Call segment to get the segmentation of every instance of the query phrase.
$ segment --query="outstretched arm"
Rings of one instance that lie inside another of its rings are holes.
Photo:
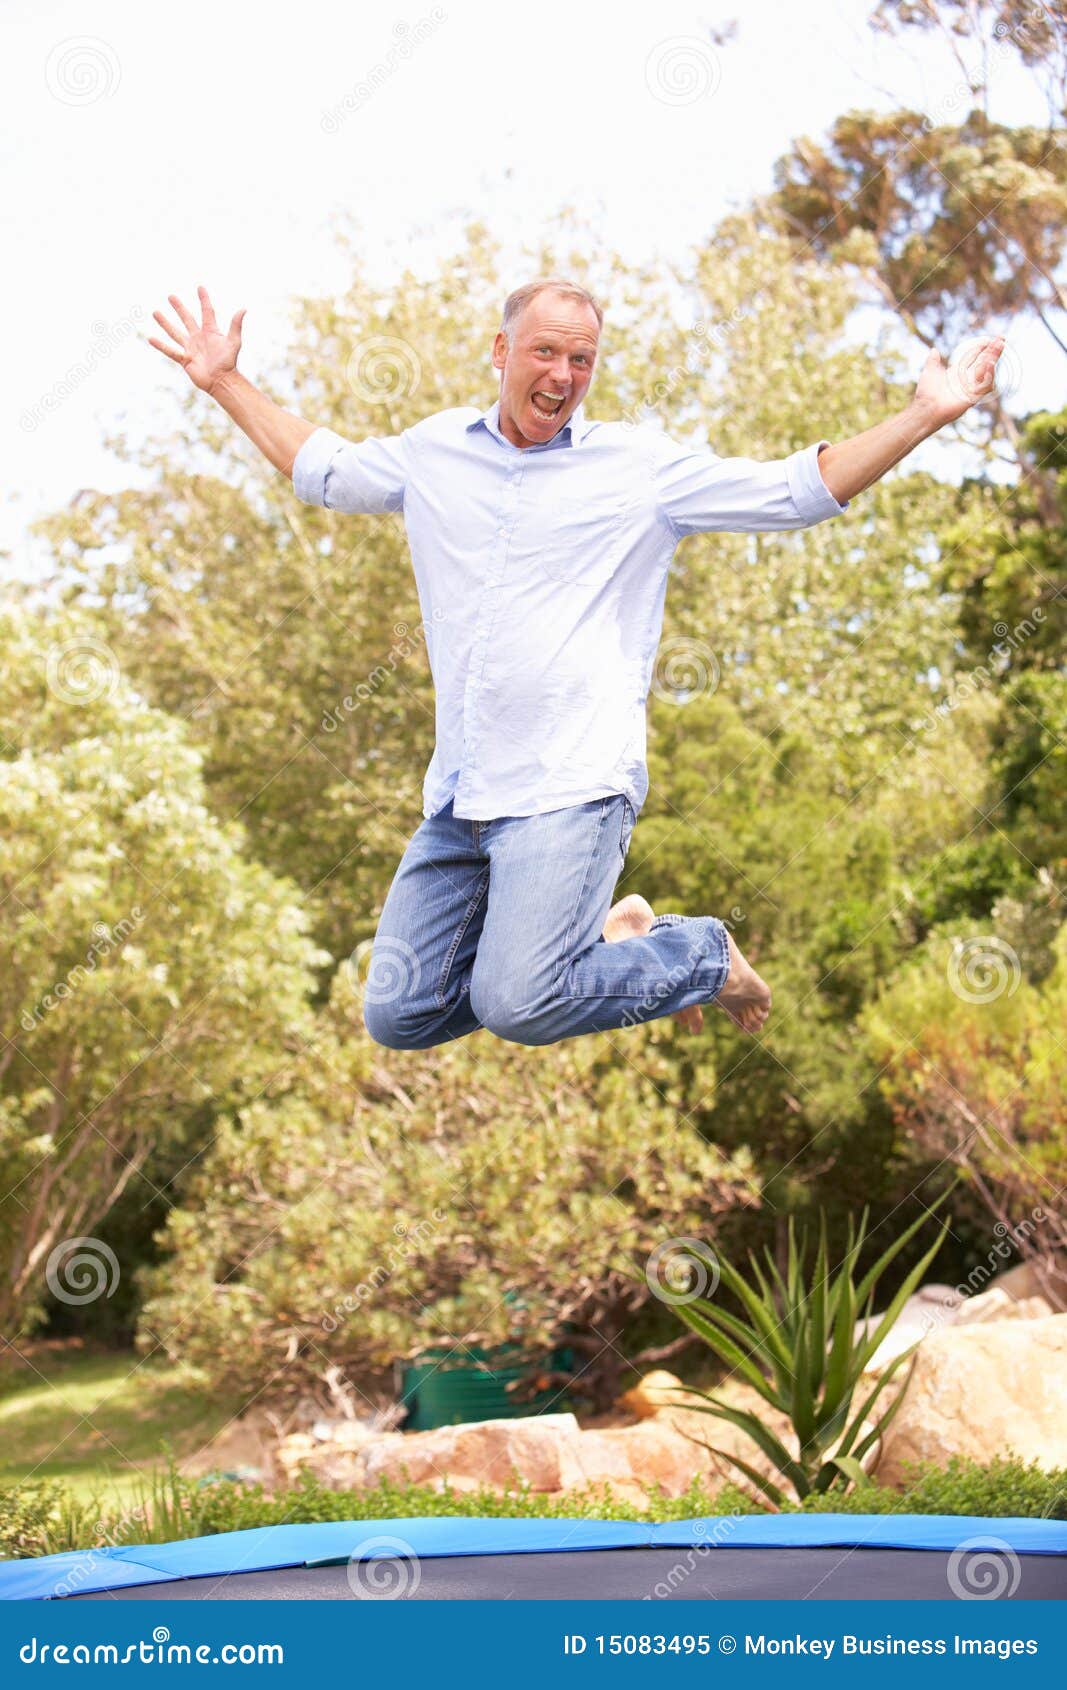
[[[301,446],[317,427],[279,406],[244,377],[236,368],[245,308],[236,312],[226,334],[218,328],[208,292],[202,285],[198,289],[203,319],[200,325],[175,294],[168,297],[183,326],[179,328],[159,310],[152,315],[175,344],[171,346],[149,336],[149,344],[183,367],[192,382],[215,399],[278,470],[291,477],[294,463]]]
[[[940,353],[933,348],[928,355],[913,398],[904,411],[843,442],[825,446],[818,456],[818,469],[827,488],[842,504],[871,485],[919,444],[989,394],[995,385],[995,367],[1005,343],[1002,336],[993,336],[977,342],[955,368],[946,367]]]

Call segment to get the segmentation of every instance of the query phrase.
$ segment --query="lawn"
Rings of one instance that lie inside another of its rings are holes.
[[[202,1446],[226,1424],[239,1405],[223,1406],[180,1365],[126,1351],[90,1349],[75,1340],[65,1342],[27,1342],[20,1345],[21,1357],[9,1351],[0,1366],[0,1487],[33,1477],[62,1480],[80,1500],[102,1491],[125,1505],[131,1498],[136,1479],[165,1466],[164,1439],[179,1462]]]

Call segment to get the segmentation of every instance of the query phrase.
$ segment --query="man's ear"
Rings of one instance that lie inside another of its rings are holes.
[[[508,350],[508,341],[502,330],[497,332],[493,343],[492,354],[492,361],[493,367],[499,370],[503,370]]]

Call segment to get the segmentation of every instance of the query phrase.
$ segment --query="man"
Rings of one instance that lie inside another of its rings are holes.
[[[771,531],[806,527],[837,514],[920,442],[991,391],[1003,337],[981,339],[953,371],[932,350],[906,410],[840,444],[817,441],[777,462],[730,459],[674,443],[657,429],[589,421],[582,404],[593,377],[604,313],[585,288],[546,277],[511,293],[491,352],[501,391],[491,408],[461,407],[433,414],[397,436],[351,443],[282,409],[236,371],[244,309],[223,334],[202,286],[200,324],[175,295],[168,296],[181,324],[153,313],[174,346],[150,339],[221,405],[307,502],[350,513],[404,512],[436,694],[436,746],[424,783],[424,818],[405,851],[381,912],[365,989],[364,1016],[370,1037],[391,1048],[427,1048],[484,1027],[504,1039],[535,1045],[669,1015],[696,1029],[702,1003],[715,1003],[746,1033],[762,1030],[772,995],[717,917],[660,914],[637,896],[609,905],[647,789],[644,710],[661,629],[668,565],[678,540],[698,531]]]

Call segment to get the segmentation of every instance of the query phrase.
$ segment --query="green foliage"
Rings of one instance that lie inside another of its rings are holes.
[[[865,1011],[860,1024],[865,1043],[880,1072],[879,1087],[900,1123],[905,1124],[910,1155],[953,1162],[981,1195],[1000,1234],[1026,1223],[1027,1253],[1048,1256],[1067,1247],[1067,1231],[1059,1198],[1067,1156],[1067,1113],[1061,1031],[1067,1021],[1067,926],[1060,925],[1051,946],[1054,967],[1038,985],[1026,979],[1014,947],[997,932],[975,935],[957,925],[934,930],[923,948]]]
[[[907,1465],[903,1487],[899,1490],[874,1484],[843,1496],[836,1493],[806,1498],[804,1512],[843,1512],[865,1514],[905,1513],[981,1517],[1067,1519],[1067,1469],[1043,1469],[1036,1460],[1025,1462],[1017,1457],[996,1457],[987,1465],[953,1455],[943,1467],[932,1464]]]
[[[241,828],[217,821],[205,801],[199,754],[183,724],[147,706],[111,667],[114,658],[83,619],[14,608],[0,619],[0,710],[9,740],[0,764],[0,936],[6,961],[0,985],[0,1012],[9,1037],[0,1072],[0,1311],[10,1332],[37,1323],[56,1281],[77,1294],[87,1289],[49,1262],[52,1250],[68,1238],[90,1235],[132,1183],[143,1204],[157,1194],[160,1165],[181,1169],[209,1137],[212,1111],[259,1091],[310,1028],[308,1002],[316,967],[328,959],[312,944],[296,888],[247,858]],[[118,1252],[119,1273],[137,1266]]]
[[[476,1038],[458,1052],[381,1055],[363,1037],[358,992],[330,981],[312,932],[338,963],[371,934],[399,854],[417,822],[434,715],[419,606],[398,518],[352,518],[302,505],[201,393],[187,392],[174,437],[123,453],[140,472],[116,492],[87,492],[39,526],[54,555],[53,605],[5,625],[0,697],[10,760],[3,821],[26,836],[11,854],[4,936],[15,959],[5,1029],[77,969],[81,988],[36,1025],[0,1096],[0,1163],[9,1191],[22,1179],[51,1231],[0,1207],[0,1260],[13,1265],[21,1320],[41,1319],[40,1274],[53,1236],[94,1227],[122,1257],[125,1329],[144,1290],[143,1345],[165,1333],[215,1381],[243,1390],[379,1390],[396,1358],[443,1337],[456,1346],[513,1335],[503,1293],[521,1288],[524,1338],[540,1343],[566,1320],[598,1360],[582,1377],[606,1394],[640,1306],[603,1264],[607,1254],[742,1219],[765,1234],[820,1201],[834,1219],[866,1200],[889,1214],[938,1153],[902,1038],[917,1031],[889,997],[877,1037],[859,1033],[887,981],[911,993],[909,958],[923,964],[948,924],[1006,934],[1031,985],[1049,974],[1062,915],[1064,686],[1058,619],[1066,521],[1063,416],[1016,420],[990,406],[983,443],[1021,463],[1018,486],[984,475],[955,486],[907,463],[858,497],[846,518],[799,533],[692,536],[674,557],[649,714],[650,788],[619,892],[643,891],[659,910],[729,914],[734,938],[772,983],[776,1005],[765,1038],[749,1042],[711,1009],[702,1038],[680,1037],[670,1020],[531,1056]],[[584,277],[609,306],[590,415],[657,415],[672,434],[759,459],[858,433],[909,398],[915,373],[887,328],[858,340],[855,308],[870,296],[925,336],[1000,307],[1003,277],[1037,310],[1043,272],[1014,252],[1043,255],[1063,189],[1061,138],[1037,150],[1034,133],[851,114],[783,170],[776,198],[724,218],[686,269],[630,265],[560,220],[529,265]],[[373,286],[352,238],[350,282],[339,299],[301,299],[284,373],[265,385],[297,411],[354,439],[390,433],[439,408],[494,397],[485,354],[514,265],[476,223],[434,272]],[[103,646],[117,685],[73,704],[47,684],[47,650],[75,636]],[[390,395],[350,380],[349,358],[377,334],[407,346],[415,379]],[[945,1015],[933,991],[924,998],[931,1062],[960,1077],[983,1027]],[[85,977],[95,923],[113,933],[135,903],[153,915]],[[1060,1155],[1062,1103],[1042,1085],[1049,1125],[1024,1130]],[[971,194],[998,204],[960,247],[958,219]],[[688,653],[707,685],[672,687],[670,651]],[[1001,620],[1014,632],[1037,606],[1050,614],[993,655]],[[989,1155],[982,1189],[1009,1196]],[[1001,1040],[989,1073],[1011,1061]]]
[[[361,1412],[366,1398],[391,1394],[393,1362],[441,1344],[463,1365],[469,1349],[514,1339],[532,1351],[549,1349],[563,1330],[578,1353],[582,1388],[604,1406],[617,1394],[622,1357],[617,1346],[630,1318],[652,1299],[647,1284],[636,1291],[610,1263],[648,1254],[664,1234],[704,1231],[730,1206],[757,1201],[750,1159],[728,1160],[678,1120],[652,1083],[622,1064],[604,1065],[597,1040],[574,1040],[557,1048],[517,1047],[480,1035],[422,1052],[381,1052],[351,1032],[361,1016],[359,976],[342,969],[307,1050],[266,1096],[219,1123],[214,1143],[189,1178],[187,1200],[168,1217],[161,1265],[147,1274],[140,1341],[195,1365],[216,1390],[285,1399],[346,1395]]]
[[[903,1280],[881,1317],[872,1321],[877,1287],[886,1269],[924,1222],[925,1214],[899,1235],[861,1277],[857,1267],[867,1232],[866,1210],[836,1270],[830,1267],[825,1224],[821,1225],[817,1251],[811,1269],[806,1238],[799,1246],[790,1223],[786,1272],[782,1275],[770,1251],[765,1251],[765,1270],[750,1251],[748,1279],[723,1256],[708,1252],[708,1267],[744,1311],[737,1317],[707,1295],[677,1302],[677,1314],[738,1378],[750,1386],[769,1406],[789,1419],[797,1447],[792,1451],[757,1412],[739,1408],[710,1393],[686,1386],[684,1407],[722,1419],[746,1432],[799,1498],[870,1483],[861,1461],[886,1429],[902,1399],[904,1387],[874,1416],[873,1407],[911,1352],[906,1350],[891,1361],[858,1406],[854,1401],[866,1368],[939,1249],[945,1230]],[[740,1457],[713,1448],[712,1453],[731,1462],[776,1505],[787,1494]]]
[[[671,1497],[653,1486],[645,1509],[614,1495],[608,1485],[552,1496],[522,1486],[455,1492],[446,1480],[440,1489],[383,1482],[363,1491],[336,1490],[305,1472],[286,1492],[268,1495],[263,1486],[210,1475],[198,1480],[183,1476],[173,1463],[141,1490],[136,1507],[117,1515],[105,1503],[74,1501],[59,1483],[34,1481],[0,1490],[0,1559],[28,1558],[97,1546],[172,1541],[278,1524],[434,1517],[611,1519],[662,1522],[708,1517],[740,1517],[762,1512],[750,1496],[729,1484],[710,1492],[696,1479],[681,1496]],[[1067,1469],[1045,1470],[1017,1459],[997,1458],[987,1466],[953,1457],[943,1469],[929,1464],[912,1471],[902,1491],[873,1484],[851,1493],[811,1494],[800,1503],[782,1501],[781,1513],[904,1514],[1067,1519]]]

